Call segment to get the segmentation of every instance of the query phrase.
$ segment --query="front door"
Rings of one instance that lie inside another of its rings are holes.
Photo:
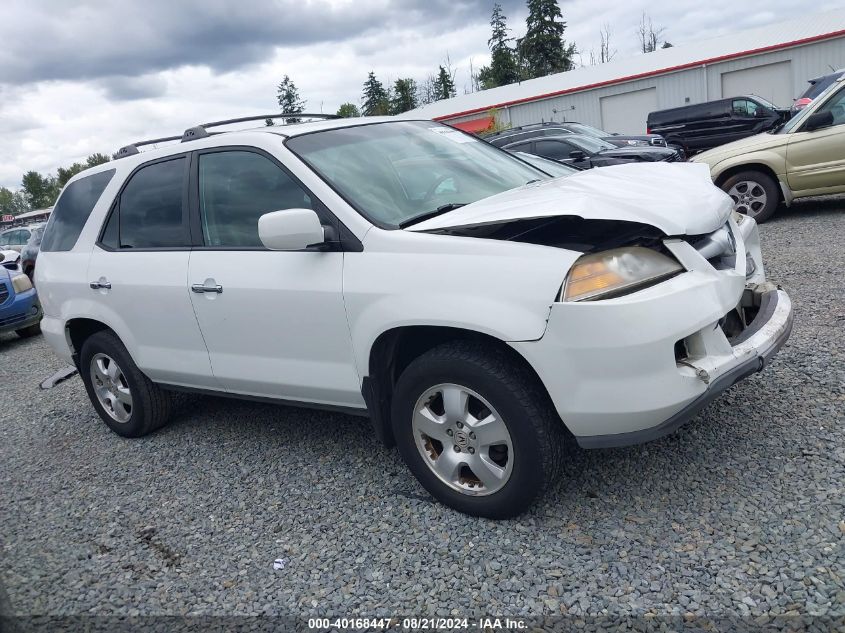
[[[114,328],[141,370],[153,381],[199,388],[220,388],[212,374],[208,354],[185,286],[190,252],[187,195],[188,156],[181,156],[152,163],[142,167],[131,176],[114,204],[101,237],[93,251],[88,268],[88,299],[97,306],[92,312],[99,315]]]
[[[812,191],[819,193],[835,193],[845,191],[845,85],[824,103],[815,113],[831,112],[832,125],[811,131],[799,131],[791,133],[787,149],[787,177],[790,188],[797,193],[805,193]]]
[[[266,212],[295,208],[311,208],[326,216],[319,202],[274,159],[257,150],[215,150],[199,152],[195,211],[200,225],[204,245],[192,250],[187,278],[195,311],[210,355],[214,375],[228,392],[352,407],[364,407],[354,360],[343,300],[342,280],[344,252],[282,252],[266,250],[258,238],[257,219]]]

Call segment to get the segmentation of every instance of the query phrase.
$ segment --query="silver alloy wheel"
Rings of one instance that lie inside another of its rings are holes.
[[[733,185],[727,193],[733,199],[735,210],[753,218],[760,214],[766,206],[767,200],[767,195],[765,189],[757,181],[744,180]]]
[[[465,495],[481,496],[493,494],[506,484],[512,473],[514,458],[512,442],[507,427],[498,412],[479,394],[463,386],[448,383],[435,386],[424,392],[415,404],[412,425],[414,440],[423,460],[437,477],[451,488]]]
[[[126,423],[130,419],[132,411],[132,396],[126,379],[121,369],[112,357],[102,353],[97,353],[92,357],[90,365],[90,374],[93,390],[100,404],[109,416],[119,423]]]

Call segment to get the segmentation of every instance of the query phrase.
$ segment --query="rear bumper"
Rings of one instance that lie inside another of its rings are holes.
[[[652,427],[636,431],[609,435],[577,436],[578,444],[584,448],[605,448],[635,445],[657,439],[673,432],[693,418],[705,407],[731,386],[743,379],[762,370],[789,338],[793,324],[793,312],[790,299],[783,290],[769,290],[763,295],[758,315],[748,328],[734,342],[734,355],[747,357],[741,363],[709,383],[706,391],[662,423]]]

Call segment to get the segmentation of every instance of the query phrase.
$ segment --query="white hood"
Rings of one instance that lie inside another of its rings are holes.
[[[714,231],[726,222],[733,207],[732,199],[711,183],[709,168],[704,164],[681,163],[634,163],[592,169],[569,176],[534,183],[498,194],[411,226],[406,230],[417,231],[495,224],[513,220],[560,216],[576,216],[586,219],[619,220],[643,223],[656,227],[668,235],[697,235]]]

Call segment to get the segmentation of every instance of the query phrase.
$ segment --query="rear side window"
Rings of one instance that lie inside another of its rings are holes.
[[[114,175],[116,170],[111,169],[88,176],[75,181],[65,188],[54,207],[41,244],[41,251],[46,252],[68,251],[72,249],[76,242],[84,225],[104,190]]]
[[[199,197],[203,234],[206,246],[233,248],[264,248],[258,236],[258,220],[261,215],[273,211],[297,208],[315,208],[312,200],[306,191],[285,172],[269,159],[257,153],[236,150],[203,154],[199,155]]]
[[[190,243],[186,214],[185,193],[186,157],[156,163],[143,167],[132,176],[122,191],[116,208],[109,220],[103,235],[102,244],[123,249],[188,247]]]

